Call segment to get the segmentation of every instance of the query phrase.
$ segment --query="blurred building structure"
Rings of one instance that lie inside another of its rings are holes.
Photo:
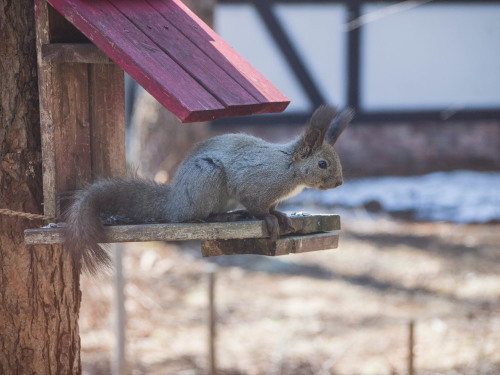
[[[214,128],[220,131],[246,131],[277,140],[292,136],[296,131],[291,124],[302,124],[317,105],[326,102],[357,108],[356,122],[338,144],[348,176],[417,174],[440,170],[464,169],[485,170],[500,170],[500,48],[500,1],[436,1],[428,0],[396,2],[333,0],[218,0],[215,15],[215,30],[293,101],[283,114],[252,116],[216,122]]]

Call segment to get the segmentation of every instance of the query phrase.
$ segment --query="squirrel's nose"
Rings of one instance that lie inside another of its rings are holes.
[[[337,180],[335,183],[335,187],[338,187],[343,184],[343,180],[339,179],[341,180]]]

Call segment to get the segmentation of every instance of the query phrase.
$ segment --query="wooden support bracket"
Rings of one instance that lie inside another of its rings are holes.
[[[251,238],[255,239],[269,237],[265,222],[258,220],[250,220],[224,223],[184,223],[162,224],[120,225],[106,227],[106,234],[109,242],[171,241],[198,240],[222,240]],[[340,230],[340,217],[336,215],[301,215],[290,215],[293,226],[297,229],[293,234],[302,235],[336,231]],[[64,227],[25,229],[25,241],[27,245],[63,243]],[[300,245],[300,237],[296,237],[293,246],[291,241],[287,247],[298,249],[305,246]],[[285,246],[279,243],[278,248]]]
[[[319,233],[297,236],[289,236],[283,237],[274,242],[267,238],[234,239],[226,240],[218,240],[202,241],[201,250],[203,257],[208,257],[226,255],[255,254],[259,255],[274,256],[309,252],[323,250],[338,248],[338,239],[339,235],[336,233]]]

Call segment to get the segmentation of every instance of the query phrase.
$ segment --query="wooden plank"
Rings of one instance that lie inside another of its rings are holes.
[[[334,233],[318,233],[298,236],[289,236],[283,237],[275,241],[265,238],[236,239],[203,241],[201,248],[203,257],[208,257],[226,255],[230,255],[253,254],[271,256],[277,256],[315,251],[338,248],[338,234]]]
[[[284,95],[259,72],[246,61],[217,34],[186,6],[179,0],[162,1],[156,0],[146,0],[160,13],[165,15],[190,39],[209,57],[213,60],[240,84],[247,91],[263,105],[261,107],[257,113],[267,113],[282,112],[288,105],[290,100]],[[239,115],[239,113],[233,113],[228,115]]]
[[[263,238],[269,236],[265,222],[258,220],[243,221],[222,223],[184,223],[128,225],[106,226],[106,232],[109,242],[126,242],[204,240],[242,238]],[[290,216],[297,233],[301,234],[336,231],[340,229],[340,217],[336,215],[313,215],[295,216]],[[29,229],[25,231],[25,243],[30,244],[50,244],[63,242],[63,227],[50,228]]]
[[[252,113],[259,109],[260,103],[229,75],[211,59],[193,42],[184,35],[172,22],[169,14],[160,14],[146,2],[134,0],[109,0],[112,4],[124,14],[133,24],[145,34],[162,50],[184,69],[220,102],[226,107],[239,112],[246,111]],[[192,21],[187,25],[183,25],[182,29],[192,27]]]
[[[70,43],[53,43],[51,44],[45,44],[41,46],[42,57],[45,63],[52,63],[50,62],[58,63],[67,63],[71,62],[78,63],[101,64],[115,64],[109,57],[93,44],[85,43],[86,44]]]
[[[95,44],[116,62],[157,99],[183,121],[204,121],[211,120],[220,116],[225,107],[219,102],[197,82],[182,68],[136,27],[108,1],[104,0],[90,2],[83,0],[48,0],[51,4]]]
[[[89,75],[88,66],[84,64],[70,63],[66,64],[52,64],[51,75],[54,95],[51,99],[51,108],[54,131],[54,138],[56,177],[56,191],[74,190],[83,186],[91,181],[90,127],[90,109],[88,92],[89,88]]]
[[[90,115],[92,128],[91,135],[92,180],[107,177],[120,177],[126,174],[125,127],[125,120],[124,75],[123,71],[118,65],[114,64],[92,64],[89,68],[89,87]]]
[[[51,217],[56,217],[56,185],[55,181],[56,169],[55,165],[54,128],[53,124],[51,100],[54,95],[53,88],[51,81],[51,63],[43,59],[42,52],[42,46],[50,42],[48,6],[44,0],[35,0],[35,11],[37,42],[38,79],[39,87],[40,115],[40,125],[42,152],[43,180],[44,208],[44,214]]]

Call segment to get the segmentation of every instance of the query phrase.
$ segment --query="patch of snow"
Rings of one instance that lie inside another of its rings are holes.
[[[452,172],[438,172],[420,176],[404,177],[384,177],[355,179],[346,181],[341,187],[324,192],[311,190],[306,190],[297,196],[287,201],[287,204],[303,206],[308,203],[318,206],[331,207],[335,206],[346,207],[362,207],[371,202],[378,202],[383,210],[390,212],[411,211],[418,220],[447,221],[461,223],[482,223],[500,219],[500,173],[489,173],[470,171],[454,171]]]

